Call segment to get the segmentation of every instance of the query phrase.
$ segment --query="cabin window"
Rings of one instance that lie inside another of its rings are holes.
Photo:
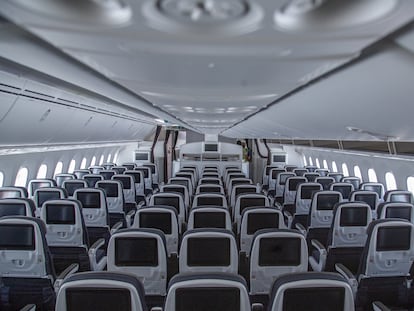
[[[388,190],[396,190],[397,188],[396,181],[394,176],[393,173],[389,172],[387,172],[385,176],[386,184],[387,191]]]
[[[55,168],[54,175],[55,177],[58,174],[62,173],[63,167],[63,163],[60,161],[59,161],[56,166]]]
[[[360,166],[355,165],[357,166],[354,166],[354,175],[359,178],[361,179],[361,182],[363,180],[361,171],[359,167]]]
[[[412,177],[408,177],[407,180],[407,190],[408,190],[413,193],[414,193],[414,177],[410,176]]]
[[[85,158],[83,158],[80,166],[80,169],[86,169],[87,159]]]
[[[345,162],[344,164],[343,162],[342,167],[342,172],[344,176],[349,176],[349,173],[348,168]]]
[[[4,173],[2,172],[0,172],[0,187],[2,187],[4,182]]]
[[[25,167],[21,167],[18,172],[16,176],[15,182],[15,186],[24,187],[26,187],[27,183],[28,173],[28,169]]]
[[[116,152],[113,158],[113,163],[117,163],[118,158],[119,154],[119,152]]]
[[[76,165],[76,161],[73,159],[72,159],[69,165],[68,172],[69,173],[73,173],[73,172],[75,169]]]
[[[90,166],[94,166],[96,162],[96,158],[94,155],[91,161]]]
[[[320,167],[320,163],[318,158],[316,158],[315,161],[316,162],[315,164],[319,169]]]
[[[329,169],[328,165],[327,160],[323,160],[323,168],[328,169]]]
[[[37,175],[36,179],[37,178],[39,179],[46,178],[48,168],[46,164],[42,164],[39,168]]]
[[[110,163],[111,161],[112,155],[110,154],[112,153],[108,154],[107,161],[107,163]]]
[[[307,164],[307,160],[305,155],[303,155],[303,160],[304,166],[305,166],[309,165]]]
[[[104,155],[101,155],[99,162],[99,165],[102,165],[104,160]]]
[[[371,169],[368,170],[368,176],[369,182],[378,182],[377,176],[375,170],[371,168]]]
[[[313,165],[313,161],[312,157],[309,157],[309,165],[313,166],[311,165]]]
[[[338,169],[335,161],[332,161],[332,172],[338,172]]]

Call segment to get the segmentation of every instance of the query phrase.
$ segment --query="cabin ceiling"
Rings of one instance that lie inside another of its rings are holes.
[[[160,111],[160,117],[170,124],[179,124],[200,132],[234,137],[291,139],[376,140],[414,140],[414,124],[411,120],[414,108],[410,101],[414,96],[414,35],[409,26],[414,19],[414,0],[250,0],[141,0],[3,0],[0,6],[1,15],[97,73],[148,102]],[[134,105],[134,101],[127,101],[126,105]],[[397,32],[404,27],[404,33]]]

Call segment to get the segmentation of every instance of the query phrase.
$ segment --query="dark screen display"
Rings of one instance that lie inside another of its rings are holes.
[[[257,190],[256,187],[238,187],[236,188],[235,189],[235,193],[236,197],[241,194],[250,193],[256,193]]]
[[[81,182],[65,182],[64,185],[63,185],[67,192],[69,196],[73,196],[74,192],[78,189],[83,188],[85,187],[83,183]]]
[[[172,186],[166,186],[164,187],[163,188],[163,192],[175,192],[180,194],[184,196],[185,194],[185,188]]]
[[[220,180],[218,179],[209,179],[207,180],[201,180],[201,183],[199,184],[220,184]]]
[[[204,187],[200,187],[199,190],[200,193],[221,193],[221,187],[217,186],[202,186]]]
[[[44,182],[33,182],[31,183],[32,193],[34,193],[37,189],[46,187],[50,187],[52,186],[50,182],[46,182],[46,181]]]
[[[106,197],[118,197],[119,193],[118,192],[118,185],[117,183],[113,183],[105,182],[103,183],[99,183],[99,188],[103,189],[105,191],[106,195]]]
[[[382,189],[381,185],[364,185],[364,190],[376,192],[381,199],[382,193]]]
[[[295,288],[287,289],[284,294],[283,305],[283,310],[287,311],[344,311],[345,290],[341,287],[311,287],[309,288]]]
[[[269,175],[270,170],[276,168],[272,166],[266,166],[265,171],[265,175]]]
[[[83,288],[68,288],[66,291],[66,299],[67,311],[89,311],[93,310],[106,311],[111,311],[115,310],[124,311],[131,311],[131,297],[130,293],[127,289],[111,288],[101,288],[97,289],[87,287]]]
[[[253,235],[257,231],[262,229],[273,228],[278,228],[279,224],[279,214],[277,213],[250,213],[248,214],[247,223],[247,234],[249,235]]]
[[[340,182],[343,177],[343,174],[337,173],[330,173],[329,176],[330,177],[334,178],[336,182]]]
[[[158,266],[158,253],[157,240],[154,238],[146,238],[142,237],[138,238],[132,237],[119,237],[115,239],[115,264],[118,266],[150,266],[154,267]]]
[[[357,207],[343,207],[341,210],[340,222],[340,226],[344,227],[365,226],[367,225],[367,212],[365,208],[360,207],[356,206]]]
[[[346,199],[348,199],[352,190],[352,185],[334,185],[332,189],[333,191],[337,191],[341,193],[343,198]]]
[[[280,173],[282,173],[286,171],[284,170],[279,170],[281,169],[277,170],[279,169],[275,169],[271,171],[272,174],[271,175],[272,179],[276,179]]]
[[[392,202],[410,203],[411,203],[411,194],[391,194],[390,197],[389,201]]]
[[[5,250],[31,250],[31,251],[35,250],[35,242],[34,229],[32,225],[20,224],[0,224],[0,249]]]
[[[125,174],[133,177],[134,183],[138,183],[138,184],[142,182],[142,176],[140,172],[129,172],[125,173]]]
[[[249,184],[251,183],[250,180],[246,179],[238,179],[240,180],[235,179],[237,180],[232,180],[231,183],[232,187],[237,186],[235,185]]]
[[[388,206],[386,209],[386,218],[398,218],[405,219],[409,221],[411,221],[411,215],[412,207],[410,206]]]
[[[225,229],[226,227],[226,214],[222,212],[203,212],[199,211],[195,213],[194,214],[194,228],[221,228]]]
[[[291,174],[282,174],[281,172],[280,177],[279,184],[281,185],[285,185],[288,178],[295,176]]]
[[[144,168],[135,168],[136,171],[140,171],[145,179],[149,178],[149,170]]]
[[[49,224],[59,224],[70,225],[75,224],[75,211],[73,206],[71,205],[59,205],[47,204],[46,207],[46,222]]]
[[[135,160],[138,161],[149,161],[149,154],[146,152],[135,152]]]
[[[218,144],[206,144],[208,143],[204,144],[204,151],[207,152],[218,152]]]
[[[303,183],[307,181],[305,180],[299,179],[293,178],[289,180],[289,185],[288,190],[291,191],[297,191],[298,186]]]
[[[0,217],[9,216],[26,216],[26,207],[24,203],[10,203],[0,202]]]
[[[320,175],[319,174],[307,173],[303,176],[309,181],[307,182],[315,182],[316,178],[320,177]]]
[[[297,176],[302,176],[306,173],[308,173],[308,170],[304,169],[295,169],[294,172]]]
[[[180,212],[179,207],[179,197],[165,197],[158,196],[154,197],[154,205],[163,205],[170,206],[174,208],[175,208],[178,213]]]
[[[139,224],[140,228],[153,228],[161,230],[164,234],[168,235],[172,233],[171,224],[171,215],[170,213],[154,212],[140,212],[139,217]]]
[[[376,210],[377,196],[374,194],[366,193],[368,194],[356,194],[354,198],[355,201],[361,201],[366,203],[370,206],[371,210]]]
[[[202,177],[205,178],[219,178],[219,175],[216,173],[204,173]]]
[[[111,178],[115,173],[116,172],[108,171],[101,171],[100,170],[99,175],[103,176],[104,180],[110,180]]]
[[[128,170],[132,170],[136,167],[135,166],[134,164],[123,164],[122,166],[126,168]]]
[[[0,188],[0,199],[13,198],[20,198],[21,196],[21,195],[20,191],[14,190],[1,190]]]
[[[301,240],[298,238],[260,238],[259,257],[259,266],[297,266],[300,264],[301,256]]]
[[[56,191],[38,191],[37,194],[37,206],[40,207],[42,206],[44,202],[51,200],[56,200],[61,198],[60,192]]]
[[[286,162],[286,156],[284,155],[273,155],[273,162],[284,162],[282,163]]]
[[[242,198],[240,201],[240,215],[244,209],[248,207],[261,206],[265,206],[265,198]]]
[[[124,167],[112,167],[111,169],[115,171],[116,171],[117,174],[123,174],[126,170],[126,168]]]
[[[207,206],[211,205],[216,206],[223,206],[223,198],[221,197],[212,197],[208,196],[210,197],[197,197],[197,206]]]
[[[402,227],[383,227],[378,229],[377,238],[377,244],[376,251],[392,251],[407,250],[410,248],[411,238],[411,228],[406,226]]]
[[[331,178],[318,178],[317,182],[321,184],[324,190],[329,190],[330,186],[333,182],[336,182]]]
[[[113,180],[120,181],[122,183],[123,187],[123,189],[130,189],[131,187],[131,181],[129,177],[125,176],[126,177],[122,176],[117,176],[113,178]]]
[[[181,179],[174,179],[170,180],[171,185],[172,184],[175,184],[184,185],[188,190],[189,186],[189,180]]]
[[[203,238],[199,237],[199,238],[188,238],[187,258],[187,262],[188,266],[230,266],[230,239],[226,238],[213,238],[207,237]]]
[[[339,202],[339,195],[333,194],[319,194],[317,198],[317,210],[333,210],[335,204]]]
[[[308,200],[312,199],[313,194],[316,192],[321,190],[319,186],[302,186],[301,191],[301,199]]]
[[[142,165],[145,167],[150,168],[151,174],[155,174],[155,170],[156,172],[155,167],[154,165]]]
[[[240,311],[240,293],[238,288],[221,287],[206,287],[204,288],[177,288],[175,295],[175,311],[225,311]]]
[[[77,195],[77,199],[82,203],[82,207],[84,208],[88,208],[99,209],[101,205],[100,202],[100,193],[98,192],[78,192]]]

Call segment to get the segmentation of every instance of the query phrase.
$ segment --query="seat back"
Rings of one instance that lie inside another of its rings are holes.
[[[258,231],[255,235],[250,255],[250,292],[252,295],[261,294],[269,295],[273,284],[276,279],[282,275],[287,273],[304,272],[308,270],[308,248],[304,236],[297,231],[285,229],[284,230],[267,229]]]
[[[193,208],[199,206],[218,206],[223,207],[227,209],[228,208],[227,203],[226,197],[222,194],[214,193],[202,193],[194,196],[192,207]]]
[[[300,215],[308,215],[309,213],[311,203],[314,193],[318,192],[323,190],[322,185],[318,183],[306,182],[298,185],[295,201],[295,210],[296,208],[295,214]]]
[[[80,201],[82,205],[82,212],[84,217],[85,223],[87,227],[108,227],[109,223],[109,215],[106,201],[106,197],[104,189],[94,188],[84,188],[75,190],[74,195],[74,199]]]
[[[333,177],[335,180],[335,182],[341,182],[341,181],[344,176],[342,173],[336,172],[330,172],[329,174],[328,172],[328,177]]]
[[[176,178],[187,178],[189,181],[188,185],[190,193],[194,193],[195,183],[195,178],[193,173],[189,172],[178,172],[173,176]]]
[[[287,179],[291,177],[295,177],[296,175],[292,172],[287,172],[283,173],[278,174],[275,187],[275,197],[283,197],[284,193],[284,191]]]
[[[24,216],[35,217],[36,208],[33,200],[25,198],[7,198],[5,199],[0,199],[0,217],[11,216]]]
[[[183,198],[181,194],[175,193],[157,193],[153,195],[152,195],[150,200],[149,205],[158,205],[171,206],[177,211],[178,219],[179,226],[185,222],[186,218],[186,211]]]
[[[34,195],[33,199],[37,208],[40,209],[45,202],[49,200],[63,199],[67,198],[67,193],[65,189],[57,187],[44,187],[42,188],[36,189]]]
[[[233,190],[234,187],[238,185],[249,185],[253,184],[252,180],[248,178],[234,178],[229,180],[229,185],[230,186],[226,187],[228,195],[229,194],[231,194]]]
[[[409,203],[387,202],[380,204],[378,208],[378,218],[380,219],[391,218],[399,218],[407,220],[412,223],[414,223],[414,205]]]
[[[224,180],[226,188],[226,189],[231,190],[231,188],[233,185],[232,181],[235,179],[245,179],[247,178],[244,173],[240,172],[236,173],[237,172],[233,173],[229,173],[226,180]]]
[[[270,206],[270,202],[268,197],[267,196],[263,194],[258,194],[248,193],[246,194],[242,194],[237,197],[233,213],[233,222],[236,223],[238,229],[237,231],[238,233],[240,229],[241,219],[241,215],[244,209],[251,207],[259,206],[262,207],[266,206]]]
[[[317,177],[315,180],[315,182],[320,183],[322,186],[324,190],[329,190],[332,183],[335,183],[335,179],[332,177],[324,176],[326,177]]]
[[[109,213],[124,213],[124,200],[123,187],[121,182],[116,180],[105,180],[101,181],[98,181],[94,187],[102,189],[105,191],[108,210]]]
[[[296,176],[300,176],[303,177],[304,175],[305,174],[309,172],[306,168],[297,168],[293,170],[293,174],[294,172]]]
[[[121,166],[125,167],[127,170],[135,170],[133,169],[137,166],[136,164],[132,162],[127,162],[129,163],[123,163]]]
[[[346,176],[348,177],[343,177],[340,182],[349,183],[353,185],[355,190],[359,189],[361,183],[361,179],[359,177],[355,176]]]
[[[122,186],[122,189],[124,197],[124,202],[127,203],[136,203],[135,198],[136,196],[135,185],[134,181],[133,176],[124,174],[116,174],[111,177],[111,180],[121,182]]]
[[[89,187],[88,186],[87,182],[85,180],[77,179],[70,179],[62,182],[62,188],[63,188],[67,191],[68,197],[72,198],[76,189],[85,188]]]
[[[242,194],[253,193],[259,193],[259,190],[257,186],[256,185],[248,184],[242,184],[240,185],[235,185],[232,189],[231,193],[229,194],[230,196],[230,206],[233,208],[235,204],[237,197]]]
[[[116,171],[116,174],[124,174],[124,173],[127,169],[126,167],[122,166],[114,166],[110,169]]]
[[[100,170],[101,171],[106,169],[102,166],[100,165],[94,165],[89,167],[88,166],[88,170],[92,173],[90,174],[99,174]]]
[[[197,229],[202,228],[217,228],[226,229],[230,231],[232,230],[231,216],[228,210],[224,208],[212,207],[204,206],[206,207],[194,207],[189,214],[187,230]]]
[[[203,177],[199,179],[198,185],[209,184],[223,185],[222,184],[222,182],[220,178],[204,177]]]
[[[386,202],[390,202],[409,203],[414,203],[413,196],[413,195],[410,191],[406,190],[388,190],[384,195],[384,201]]]
[[[68,279],[64,281],[58,292],[55,310],[64,311],[110,310],[129,311],[147,311],[147,308],[144,296],[145,292],[141,282],[135,277],[129,274],[110,272],[85,272],[72,275]]]
[[[284,168],[285,168],[287,172],[293,172],[294,168],[295,169],[299,167],[295,165],[285,165]]]
[[[322,176],[318,173],[314,172],[310,172],[306,173],[302,176],[306,178],[308,182],[315,182],[316,178],[321,177]]]
[[[126,170],[124,173],[124,175],[128,175],[133,177],[135,188],[135,195],[138,196],[145,196],[145,183],[142,172],[140,171],[130,170]]]
[[[330,185],[330,190],[335,191],[341,192],[342,196],[344,201],[348,201],[352,192],[354,191],[354,187],[353,184],[349,183],[339,182],[337,182]]]
[[[210,229],[196,229],[187,231],[183,236],[179,254],[179,269],[180,273],[216,273],[223,272],[238,274],[238,251],[236,241],[234,235],[230,231],[222,229]]]
[[[161,295],[165,296],[166,292],[167,274],[167,255],[165,242],[165,238],[161,230],[154,229],[124,229],[117,232],[111,236],[108,246],[107,257],[107,271],[130,273],[135,276],[141,281],[144,286],[146,295]]]
[[[112,176],[118,173],[117,172],[117,171],[110,169],[104,169],[106,170],[102,170],[97,173],[102,176],[104,180],[111,180]]]
[[[177,184],[186,186],[190,197],[192,197],[194,193],[194,189],[190,178],[182,177],[172,177],[174,178],[170,178],[168,182],[170,184]]]
[[[330,173],[329,169],[324,169],[318,168],[320,169],[316,169],[315,172],[315,173],[319,173],[321,177],[329,176],[327,175]]]
[[[333,217],[333,212],[335,204],[339,203],[343,201],[342,194],[337,191],[333,191],[328,190],[324,191],[316,192],[313,197],[309,214],[308,222],[309,228],[329,228],[331,225]]]
[[[221,311],[251,311],[249,296],[247,290],[247,285],[244,279],[238,275],[226,274],[193,274],[191,275],[178,275],[172,278],[169,285],[167,297],[166,297],[164,310],[169,311],[208,310]]]
[[[405,220],[388,218],[390,219],[381,219],[372,221],[368,227],[367,232],[368,236],[366,244],[363,252],[359,269],[358,276],[373,277],[400,276],[408,276],[414,259],[414,225]]]
[[[102,163],[102,167],[103,165],[104,169],[109,170],[113,169],[111,168],[117,165],[116,164],[112,162],[104,162],[106,163]]]
[[[286,228],[283,215],[281,211],[275,208],[267,207],[253,207],[247,208],[242,212],[242,217],[240,229],[240,251],[245,253],[248,257],[249,255],[253,239],[253,238],[257,231],[264,229],[284,229]]]
[[[143,166],[139,166],[134,169],[135,171],[139,171],[141,172],[144,179],[145,187],[145,189],[150,189],[152,190],[153,181],[152,177],[152,173],[151,168]]]
[[[4,187],[0,187],[0,199],[13,198],[28,198],[28,193],[27,189],[23,187],[11,186],[2,186]]]
[[[132,228],[148,228],[157,229],[162,231],[165,237],[166,241],[166,245],[168,256],[171,256],[171,254],[178,254],[179,238],[179,227],[177,215],[177,211],[173,208],[169,206],[148,206],[137,210],[135,215],[133,224]]]
[[[295,176],[293,177],[289,177],[286,181],[286,185],[285,185],[283,197],[284,197],[284,204],[294,204],[295,202],[297,190],[300,184],[305,183],[307,182],[306,177]]]
[[[76,169],[78,170],[74,170],[73,173],[76,177],[78,179],[82,179],[83,176],[91,173],[90,172],[88,169]]]
[[[195,194],[208,193],[216,193],[225,195],[224,194],[224,189],[221,185],[209,184],[205,184],[197,186]]]
[[[381,202],[384,198],[385,189],[383,184],[378,182],[365,182],[360,185],[360,190],[374,191],[374,192],[378,193],[379,199]]]
[[[276,168],[278,167],[276,166],[271,165],[267,165],[263,168],[262,179],[262,184],[263,186],[267,186],[269,185],[270,173],[271,169]]]
[[[373,191],[361,190],[356,190],[351,193],[349,201],[359,201],[367,203],[370,207],[372,211],[373,215],[373,218],[377,218],[376,213],[377,208],[379,203],[379,200],[378,193]]]
[[[46,238],[49,246],[59,246],[82,247],[88,248],[88,239],[85,225],[83,217],[81,204],[79,201],[66,199],[60,200],[51,200],[44,203],[40,216],[40,218],[44,221],[47,230],[46,234]]]
[[[158,185],[159,183],[159,174],[158,169],[156,165],[152,163],[145,163],[141,166],[147,167],[151,169],[152,179],[152,181],[154,185]]]
[[[54,176],[54,178],[58,187],[62,187],[62,185],[65,180],[69,180],[76,179],[76,175],[75,174],[67,173],[59,173]]]
[[[165,184],[158,187],[160,188],[160,192],[171,193],[180,193],[183,197],[186,208],[188,209],[190,204],[190,199],[188,189],[185,185],[177,184]]]
[[[29,181],[28,186],[28,192],[29,198],[33,198],[36,190],[39,188],[48,187],[48,188],[55,187],[57,186],[55,181],[52,179],[48,179],[44,178],[46,179],[33,179]]]
[[[53,280],[55,277],[50,254],[45,237],[46,233],[46,229],[44,224],[40,219],[22,216],[13,216],[9,217],[4,217],[0,219],[0,250],[2,255],[0,257],[0,277],[35,278],[49,278]]]
[[[283,168],[271,168],[269,172],[268,179],[268,189],[271,190],[275,190],[277,179],[277,178],[280,173],[283,173],[287,171]]]
[[[333,310],[338,311],[353,311],[355,310],[352,290],[348,283],[341,276],[336,273],[324,272],[306,272],[302,273],[287,274],[282,276],[276,280],[273,286],[269,304],[269,311],[295,311],[310,310],[329,311]]]
[[[362,247],[365,245],[367,237],[367,230],[368,226],[372,220],[372,213],[368,204],[361,202],[343,202],[336,205],[334,211],[334,217],[332,222],[327,244],[332,248],[347,247]]]

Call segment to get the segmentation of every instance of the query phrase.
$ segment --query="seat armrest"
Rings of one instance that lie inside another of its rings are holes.
[[[259,303],[253,303],[251,307],[251,310],[254,311],[263,311],[264,309],[264,308],[263,304]]]
[[[313,271],[317,271],[319,272],[324,271],[326,263],[327,253],[327,252],[324,246],[318,240],[312,239],[311,241],[311,245],[315,250],[318,254],[318,258],[313,257],[313,249],[310,256],[309,257],[309,263],[312,268]]]
[[[143,200],[141,201],[137,204],[137,209],[141,208],[141,207],[145,206],[146,202]]]
[[[79,270],[79,264],[75,263],[73,263],[64,270],[61,273],[57,278],[54,283],[54,289],[57,294],[62,283],[66,278],[75,273]]]
[[[27,305],[18,311],[35,311],[36,309],[36,305],[34,304],[31,304]]]
[[[287,227],[290,228],[293,220],[293,217],[291,213],[287,211],[283,211],[283,214],[284,216],[287,220]]]
[[[108,257],[104,256],[98,261],[97,257],[97,253],[98,249],[102,248],[104,253],[105,251],[105,240],[104,238],[100,238],[90,247],[88,252],[91,268],[94,271],[102,271],[105,267],[107,263],[107,258]]]
[[[273,206],[277,208],[278,210],[282,210],[282,205],[278,202],[274,201]]]
[[[125,217],[126,219],[127,226],[128,228],[132,226],[134,218],[136,211],[137,210],[130,210],[126,215]]]
[[[305,227],[300,223],[297,223],[296,222],[295,227],[302,235],[306,236],[307,231]]]
[[[338,264],[335,264],[335,270],[345,278],[349,285],[350,285],[354,295],[354,299],[356,296],[356,295],[358,287],[358,283],[355,277],[352,273],[347,267],[340,263],[336,263]]]
[[[122,228],[123,224],[122,221],[118,221],[120,222],[115,223],[110,230],[111,235],[113,234],[117,231]]]
[[[391,309],[386,306],[381,302],[377,301],[374,301],[372,305],[373,305],[373,310],[376,311],[391,311]]]

